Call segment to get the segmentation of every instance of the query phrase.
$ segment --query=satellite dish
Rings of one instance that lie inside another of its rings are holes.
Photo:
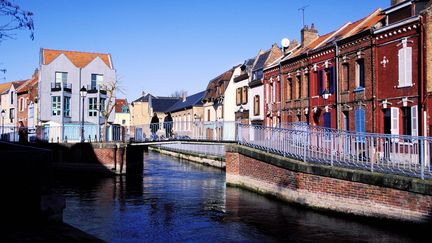
[[[288,48],[290,44],[290,40],[288,38],[284,38],[281,40],[281,44],[283,48]]]

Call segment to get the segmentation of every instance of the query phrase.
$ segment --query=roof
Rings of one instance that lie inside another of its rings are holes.
[[[189,108],[196,106],[202,106],[202,99],[203,99],[206,92],[207,91],[203,91],[187,97],[186,97],[185,101],[181,100],[177,101],[172,107],[168,109],[168,112],[173,112]]]
[[[0,84],[0,94],[2,94],[8,92],[11,86],[12,86],[16,89],[23,84],[29,80],[21,80],[19,81],[14,81]]]
[[[260,55],[259,56],[253,68],[253,70],[261,69],[264,68],[265,63],[268,58],[270,54],[270,50],[269,50],[264,53]]]
[[[123,106],[128,106],[128,103],[126,99],[115,99],[115,113],[122,113],[123,111]]]
[[[320,36],[315,40],[311,42],[308,46],[301,47],[293,51],[291,55],[287,56],[282,59],[282,62],[293,58],[309,51],[317,50],[318,48],[323,47],[327,45],[332,44],[336,41],[338,41],[355,35],[373,27],[385,17],[382,13],[381,9],[377,9],[365,17],[352,23],[348,22],[343,25],[336,30],[328,33],[324,35]]]
[[[227,71],[213,79],[209,81],[203,100],[206,100],[216,98],[220,95],[223,95],[233,74],[234,70],[234,69],[238,67],[236,66]],[[217,90],[218,86],[220,89],[221,94],[217,94]]]
[[[147,95],[142,96],[131,103],[140,102],[149,102],[150,99],[151,101],[152,107],[154,112],[167,112],[169,108],[173,106],[176,102],[177,102],[182,98],[176,97],[168,97],[156,96],[149,94],[145,94]]]
[[[42,59],[41,58],[42,64],[46,65],[50,63],[63,53],[76,67],[81,68],[85,67],[86,66],[96,58],[99,57],[106,65],[112,69],[113,69],[113,67],[110,54],[102,53],[83,52],[77,51],[56,50],[48,49],[41,49]]]
[[[33,74],[31,79],[27,80],[15,90],[17,91],[15,92],[20,93],[29,91],[29,88],[35,86],[38,82],[38,74],[37,69],[34,74]]]

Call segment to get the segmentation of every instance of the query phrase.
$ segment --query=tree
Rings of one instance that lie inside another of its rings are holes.
[[[30,37],[33,41],[34,37],[34,26],[32,17],[33,13],[29,11],[23,10],[17,5],[8,0],[0,0],[0,17],[2,20],[6,20],[5,23],[0,23],[0,43],[7,39],[13,39],[15,35],[15,30],[30,30]]]
[[[185,90],[178,90],[174,92],[169,96],[174,97],[181,97],[185,96],[186,98],[187,94],[187,91]]]
[[[105,104],[107,104],[105,106],[101,106],[100,109],[100,113],[104,120],[104,123],[102,131],[103,131],[101,135],[102,141],[106,141],[106,130],[108,126],[108,122],[109,118],[115,107],[115,96],[116,92],[124,93],[124,92],[117,78],[116,80],[113,80],[107,81],[102,85],[101,89],[106,91],[107,100]]]
[[[7,39],[14,39],[16,29],[17,30],[30,30],[30,37],[33,41],[34,37],[34,26],[32,17],[33,13],[22,9],[17,5],[8,0],[0,0],[0,17],[1,21],[5,21],[5,23],[0,22],[0,44]],[[0,72],[5,73],[6,69],[0,67]]]

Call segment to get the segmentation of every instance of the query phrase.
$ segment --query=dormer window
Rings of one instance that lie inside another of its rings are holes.
[[[264,70],[261,69],[253,71],[252,78],[253,76],[252,80],[261,80],[263,77],[263,71]]]

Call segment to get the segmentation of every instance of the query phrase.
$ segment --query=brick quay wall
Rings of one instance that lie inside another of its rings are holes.
[[[264,194],[275,196],[283,200],[322,210],[326,210],[355,215],[421,223],[432,223],[432,181],[395,175],[391,175],[329,166],[312,163],[307,163],[239,145],[228,145],[226,149],[226,181],[228,185],[238,186]]]

